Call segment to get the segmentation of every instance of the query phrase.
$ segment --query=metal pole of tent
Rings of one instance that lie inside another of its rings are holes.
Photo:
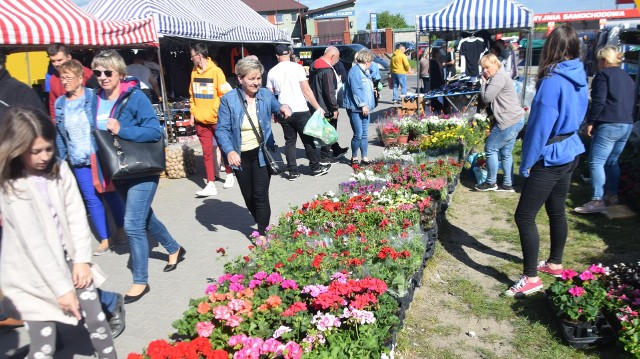
[[[160,48],[160,41],[158,41],[157,53],[159,68],[160,66],[160,80],[162,100],[163,112],[165,118],[164,125],[164,131],[167,138],[167,143],[170,143],[173,139],[173,127],[169,124],[171,116],[170,110],[168,105],[167,96],[167,90],[165,85],[164,74],[164,69],[162,61],[161,53]]]
[[[417,108],[416,113],[419,118],[420,114],[420,107],[421,102],[420,93],[420,85],[421,79],[420,74],[422,70],[420,64],[418,53],[419,53],[419,31],[418,27],[419,27],[418,21],[416,21],[416,40],[415,44],[416,48],[415,50],[417,63],[416,65],[417,73]]]
[[[524,75],[523,88],[521,100],[521,105],[524,105],[524,102],[526,94],[529,77],[529,72],[532,61],[532,40],[533,36],[532,36],[534,29],[530,27],[527,37],[527,47],[525,57]]]
[[[26,65],[27,73],[27,78],[29,86],[31,86],[32,85],[31,80],[31,73],[29,55],[29,51],[25,52]]]

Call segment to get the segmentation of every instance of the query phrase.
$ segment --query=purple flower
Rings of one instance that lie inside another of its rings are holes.
[[[298,287],[297,283],[293,280],[286,279],[288,280],[282,280],[281,287],[284,289],[298,289]]]
[[[208,295],[217,291],[217,286],[214,284],[209,284],[205,290],[205,294]]]
[[[268,282],[270,284],[276,284],[282,282],[283,280],[282,276],[278,273],[276,272],[274,272],[272,273],[266,277],[266,282]]]
[[[249,288],[252,289],[253,289],[261,285],[262,283],[262,281],[260,280],[251,280],[249,283]]]
[[[267,277],[267,273],[263,271],[260,271],[254,275],[254,279],[258,280],[262,280],[266,278]]]

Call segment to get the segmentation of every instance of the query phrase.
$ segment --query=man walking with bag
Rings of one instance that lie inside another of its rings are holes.
[[[339,60],[340,54],[338,49],[334,46],[328,46],[323,55],[312,63],[309,70],[309,76],[310,86],[317,101],[320,106],[324,111],[325,117],[332,126],[337,129],[339,106],[337,95],[338,87],[338,76],[333,67]],[[321,147],[320,163],[325,164],[329,164],[346,153],[349,148],[342,148],[337,142],[333,144]]]
[[[288,45],[281,44],[276,47],[276,56],[278,64],[269,71],[267,78],[267,88],[274,93],[280,103],[291,107],[292,115],[287,119],[278,119],[283,129],[285,140],[285,152],[287,161],[288,179],[293,181],[300,177],[296,161],[296,147],[297,135],[302,140],[313,176],[319,176],[327,173],[331,165],[320,165],[315,143],[313,138],[303,133],[305,127],[311,115],[307,104],[307,100],[316,111],[321,108],[308,84],[304,68],[300,65],[291,61],[291,51]]]

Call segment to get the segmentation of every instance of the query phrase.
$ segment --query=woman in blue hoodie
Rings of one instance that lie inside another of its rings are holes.
[[[541,290],[543,286],[537,272],[542,272],[558,277],[562,272],[562,258],[568,232],[565,211],[565,203],[570,185],[571,176],[578,163],[578,156],[586,150],[577,133],[586,113],[588,102],[587,78],[579,58],[580,52],[580,43],[573,28],[566,24],[555,29],[548,37],[542,50],[537,79],[537,92],[533,100],[522,148],[522,161],[519,174],[524,177],[525,181],[515,215],[515,220],[518,227],[523,255],[524,268],[523,275],[505,294],[509,296],[527,295]],[[548,259],[538,263],[539,247],[539,236],[535,220],[538,213],[543,204],[549,217],[551,249]]]
[[[91,66],[101,88],[97,91],[92,104],[96,127],[102,130],[108,130],[124,140],[142,143],[150,143],[159,141],[163,135],[161,126],[149,99],[140,89],[138,80],[132,77],[126,77],[126,65],[122,57],[114,50],[104,50],[93,58]],[[183,258],[186,252],[169,233],[164,225],[155,215],[151,206],[159,181],[159,175],[114,181],[117,192],[124,202],[125,206],[124,229],[130,243],[133,280],[133,284],[124,297],[124,304],[133,303],[149,292],[148,273],[149,246],[147,233],[155,238],[168,251],[168,262],[164,269],[165,273],[174,270]]]

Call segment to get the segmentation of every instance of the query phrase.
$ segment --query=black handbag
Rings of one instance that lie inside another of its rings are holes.
[[[111,180],[120,180],[159,175],[165,171],[165,151],[164,134],[157,142],[143,143],[125,140],[107,130],[94,129],[94,135],[98,150],[98,154],[105,177]],[[121,105],[118,114],[115,118],[119,118],[130,97],[126,97]]]
[[[259,134],[248,111],[239,89],[235,89],[238,91],[237,93],[246,115],[251,125],[255,135],[259,142],[259,145],[264,155],[266,162],[267,169],[270,175],[279,175],[285,172],[286,168],[284,163],[280,154],[270,149],[265,143],[261,128],[260,129]],[[259,121],[257,126],[260,126]]]

